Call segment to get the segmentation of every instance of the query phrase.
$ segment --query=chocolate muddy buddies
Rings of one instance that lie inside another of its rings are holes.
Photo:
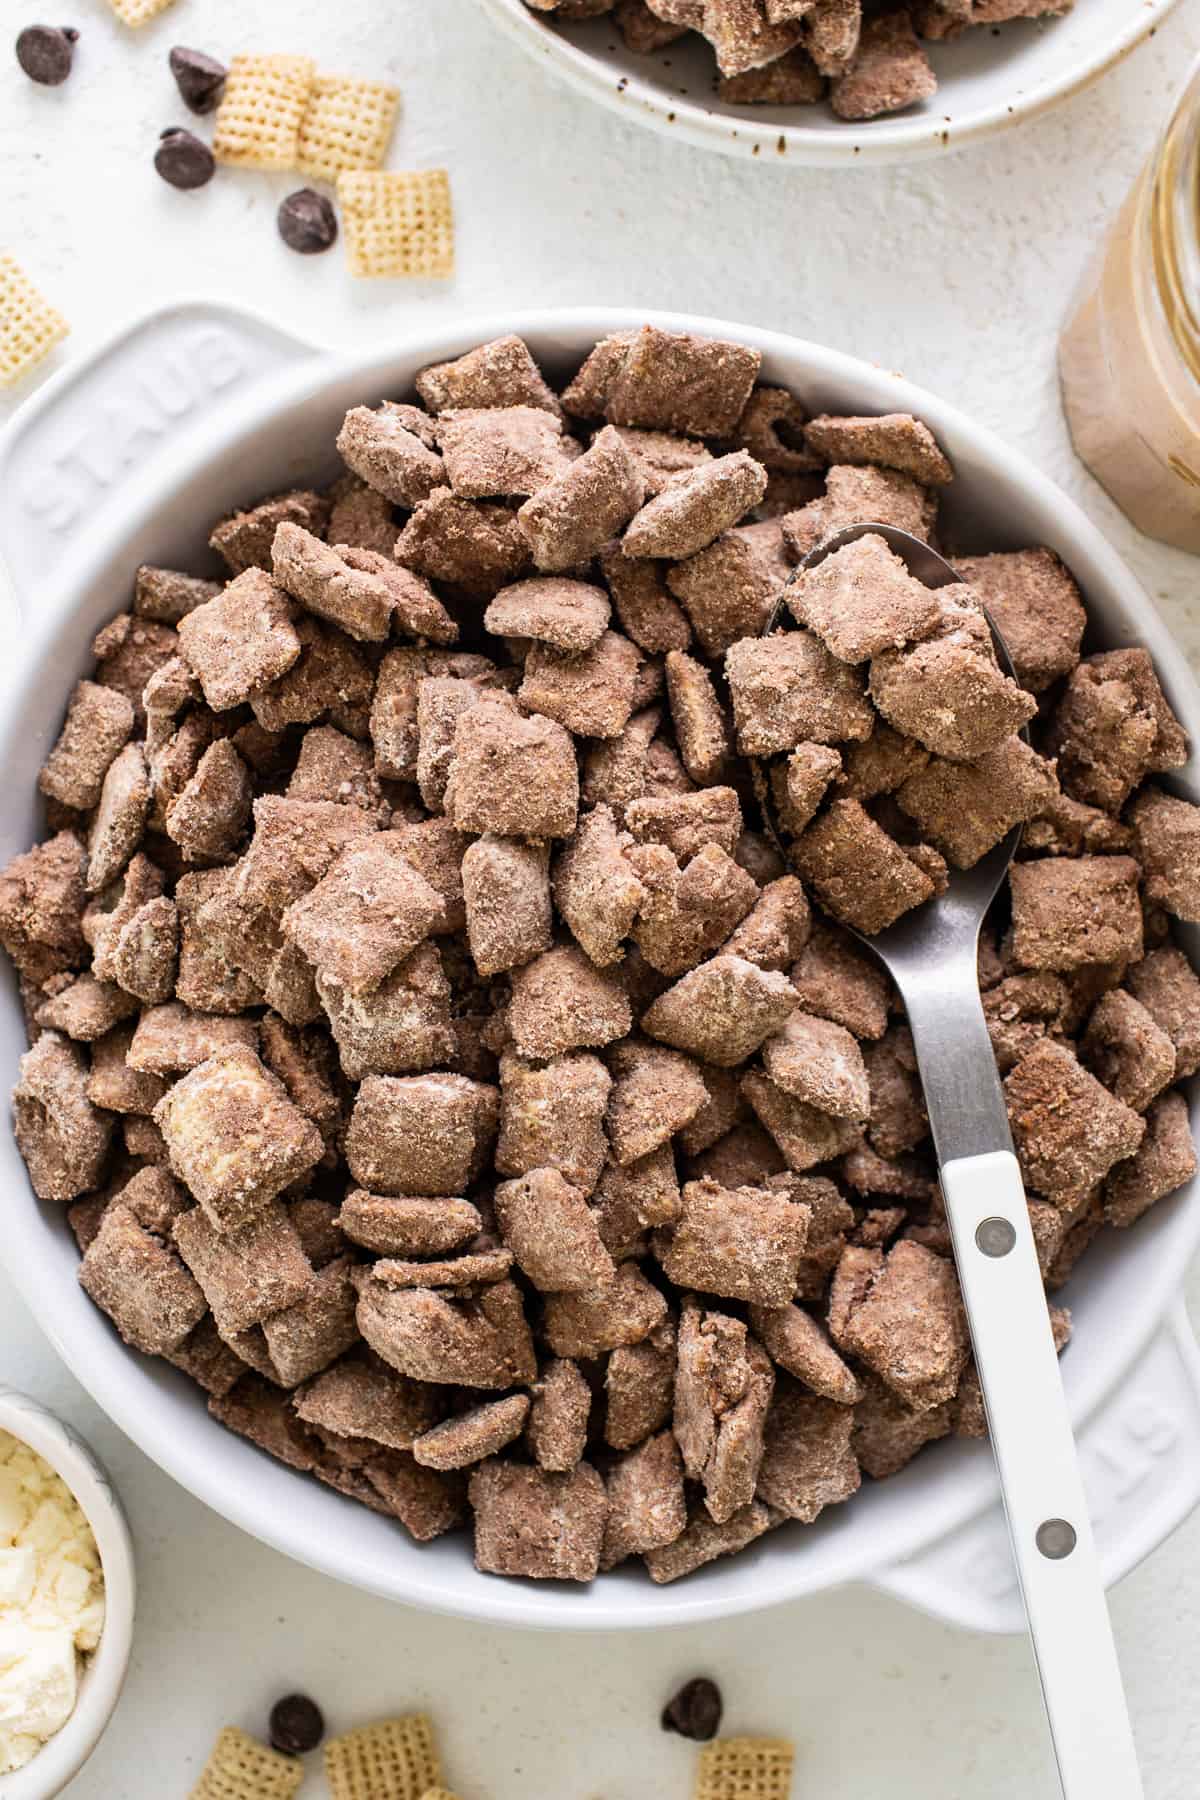
[[[857,123],[900,111],[933,98],[939,85],[925,45],[956,38],[970,27],[995,27],[1011,20],[1053,19],[1072,10],[1075,0],[916,0],[910,5],[879,4],[879,0],[524,0],[531,12],[562,25],[609,16],[628,49],[637,54],[658,53],[685,38],[700,37],[712,51],[717,98],[737,105],[796,106],[826,102],[838,119]]]
[[[979,969],[1047,1288],[1059,1290],[1098,1233],[1125,1228],[1191,1177],[1196,1163],[1180,1081],[1200,1069],[1200,980],[1172,939],[1173,919],[1200,921],[1200,812],[1168,786],[1190,750],[1144,650],[1084,654],[1085,609],[1070,571],[1040,546],[959,560],[963,584],[931,594],[869,533],[786,587],[795,628],[761,634],[804,552],[846,523],[898,523],[932,538],[951,466],[925,426],[910,417],[808,417],[804,398],[764,382],[755,351],[646,327],[603,340],[559,393],[515,337],[422,372],[413,394],[351,409],[337,438],[345,469],[330,489],[271,495],[212,525],[210,570],[131,570],[131,607],[102,630],[42,769],[46,835],[0,874],[0,938],[16,968],[31,1038],[13,1098],[15,1132],[39,1201],[64,1207],[82,1254],[80,1282],[128,1344],[191,1377],[217,1420],[424,1541],[466,1527],[481,1571],[582,1581],[640,1558],[654,1582],[672,1581],[897,1472],[929,1441],[985,1429],[911,1040],[888,980],[853,934],[880,930],[1024,823],[1024,844]],[[766,760],[788,862],[761,831],[748,759]],[[1016,679],[997,665],[984,604],[1010,643]]]

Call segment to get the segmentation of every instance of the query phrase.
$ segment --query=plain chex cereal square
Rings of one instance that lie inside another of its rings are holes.
[[[191,1795],[191,1800],[290,1800],[300,1787],[303,1777],[303,1766],[298,1760],[278,1754],[234,1727],[226,1727],[220,1732],[209,1758]]]
[[[327,1741],[324,1752],[325,1774],[334,1800],[419,1800],[439,1784],[441,1775],[430,1719],[421,1713],[380,1721]]]
[[[296,167],[301,126],[316,75],[314,62],[305,57],[275,54],[260,56],[245,55],[233,57],[215,122],[212,150],[219,163],[268,170],[290,170]]]
[[[699,1753],[693,1800],[789,1800],[795,1749],[787,1739],[737,1737],[716,1740]]]
[[[0,253],[0,386],[12,386],[39,363],[69,332],[66,320],[44,298],[10,255]]]
[[[173,4],[175,0],[108,0],[111,8],[121,22],[131,27],[139,27],[165,11]]]
[[[398,89],[379,83],[347,77],[319,75],[314,83],[300,128],[297,167],[305,175],[334,181],[342,171],[381,169],[388,149],[400,96]]]
[[[447,278],[454,273],[453,217],[448,173],[440,170],[381,172],[350,171],[340,175],[338,185],[352,274],[361,277]]]

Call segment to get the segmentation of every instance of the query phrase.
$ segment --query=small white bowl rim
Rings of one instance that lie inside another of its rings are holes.
[[[762,119],[711,108],[681,94],[670,95],[656,83],[630,73],[615,84],[608,64],[552,27],[548,15],[533,14],[521,0],[480,0],[498,24],[533,56],[543,56],[570,86],[622,116],[635,118],[660,134],[729,155],[747,157],[769,166],[860,166],[913,160],[941,154],[993,135],[1041,114],[1099,79],[1134,50],[1170,13],[1180,0],[1141,0],[1115,39],[1108,39],[1093,57],[1019,93],[955,118],[914,113],[871,122],[868,130],[858,130],[848,123],[840,133],[772,120],[772,108],[761,108]],[[769,158],[759,156],[760,145],[785,143],[786,155]]]
[[[92,1450],[72,1428],[32,1396],[0,1384],[0,1429],[29,1446],[60,1475],[79,1503],[94,1533],[105,1577],[105,1623],[98,1646],[87,1661],[74,1711],[64,1726],[23,1769],[0,1779],[3,1800],[53,1800],[83,1767],[105,1731],[119,1700],[130,1660],[135,1609],[136,1578],[132,1542],[126,1517],[108,1476]]]

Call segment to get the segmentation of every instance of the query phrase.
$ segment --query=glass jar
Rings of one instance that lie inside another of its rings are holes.
[[[1156,150],[1118,215],[1075,301],[1060,343],[1060,366],[1065,413],[1078,454],[1133,523],[1150,536],[1200,554],[1200,65],[1194,71]]]

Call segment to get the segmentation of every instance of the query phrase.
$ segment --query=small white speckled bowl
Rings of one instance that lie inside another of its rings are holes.
[[[751,106],[723,99],[717,95],[712,54],[697,33],[649,56],[632,52],[623,42],[610,15],[564,27],[519,0],[478,0],[478,4],[559,81],[674,140],[775,165],[849,166],[911,161],[993,135],[1038,115],[1105,74],[1158,26],[1179,0],[1080,0],[1074,11],[1058,19],[1015,21],[999,33],[987,28],[966,32],[957,41],[927,45],[938,76],[938,91],[928,102],[855,125],[836,119],[827,105]]]
[[[100,1642],[83,1667],[75,1709],[64,1726],[23,1769],[0,1778],[2,1800],[53,1800],[82,1768],[107,1727],[120,1695],[130,1656],[135,1605],[135,1572],[132,1543],[125,1515],[104,1468],[76,1433],[30,1396],[0,1385],[0,1428],[30,1446],[63,1478],[89,1521],[96,1540],[105,1579],[106,1616]]]

